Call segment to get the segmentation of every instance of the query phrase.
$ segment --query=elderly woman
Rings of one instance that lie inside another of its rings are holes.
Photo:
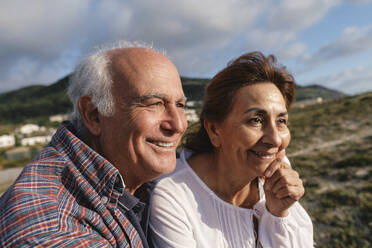
[[[294,79],[284,68],[276,65],[276,60],[274,56],[265,57],[261,52],[247,53],[231,62],[211,80],[207,87],[203,107],[200,118],[200,130],[187,136],[185,148],[177,162],[177,170],[172,174],[160,180],[155,187],[151,209],[150,226],[150,239],[155,247],[234,247],[238,248],[249,247],[313,247],[313,231],[311,219],[298,201],[304,193],[303,185],[298,173],[290,166],[285,154],[285,149],[290,141],[290,133],[288,127],[288,108],[294,100]]]

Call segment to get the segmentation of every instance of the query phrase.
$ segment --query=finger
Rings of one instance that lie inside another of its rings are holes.
[[[285,149],[284,149],[279,152],[278,153],[276,157],[278,160],[284,160],[282,159],[286,156]]]
[[[264,174],[265,177],[271,177],[274,172],[279,168],[280,168],[280,164],[285,156],[285,149],[284,149],[277,153],[276,158],[269,166],[265,171]]]
[[[276,170],[272,177],[266,179],[264,186],[265,191],[266,190],[273,190],[276,188],[280,188],[286,185],[294,185],[301,184],[302,186],[302,181],[299,177],[298,173],[292,169],[281,169],[283,168]]]
[[[269,166],[266,170],[265,169],[264,175],[266,178],[270,178],[274,173],[276,170],[280,168],[281,164],[281,160],[277,159],[275,159]]]
[[[290,165],[283,160],[282,159],[281,168],[290,169],[292,168],[291,165]]]
[[[298,173],[296,171],[284,169],[280,169],[280,170],[277,174],[279,175],[279,179],[275,181],[271,188],[272,192],[275,193],[281,188],[283,187],[290,186],[301,186],[303,185],[302,181],[299,177]]]
[[[290,186],[288,187],[284,187],[280,189],[275,193],[275,197],[279,199],[284,199],[282,198],[288,197],[292,199],[293,201],[297,201],[302,197],[304,193],[304,188],[302,187],[294,186]]]
[[[280,179],[283,175],[281,169],[278,168],[276,171],[274,171],[273,175],[265,180],[264,189],[267,190],[272,190],[272,188],[279,179],[280,181]]]

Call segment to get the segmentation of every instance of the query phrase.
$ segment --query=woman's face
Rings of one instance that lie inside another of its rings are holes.
[[[259,83],[246,86],[238,90],[233,100],[233,106],[232,110],[223,122],[215,126],[216,139],[219,145],[218,152],[219,159],[223,159],[225,164],[237,173],[246,172],[255,174],[261,176],[270,163],[276,158],[278,153],[287,147],[290,141],[290,133],[288,127],[288,114],[284,98],[278,88],[272,83]]]

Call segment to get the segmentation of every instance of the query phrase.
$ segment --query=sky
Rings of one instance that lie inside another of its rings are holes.
[[[372,0],[133,0],[0,0],[0,93],[35,84],[48,85],[72,72],[80,59],[95,51],[98,47],[107,46],[121,40],[140,41],[148,43],[161,50],[165,50],[169,58],[174,62],[182,76],[209,78],[225,67],[229,61],[247,52],[260,51],[266,55],[273,54],[278,57],[278,62],[286,67],[294,76],[297,83],[303,86],[317,84],[352,95],[372,90]]]

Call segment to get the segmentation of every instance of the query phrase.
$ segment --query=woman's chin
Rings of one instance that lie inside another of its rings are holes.
[[[255,161],[255,166],[258,176],[264,176],[264,174],[266,170],[271,164],[275,159],[275,158],[266,159],[262,159],[254,155],[252,155],[254,163]]]

